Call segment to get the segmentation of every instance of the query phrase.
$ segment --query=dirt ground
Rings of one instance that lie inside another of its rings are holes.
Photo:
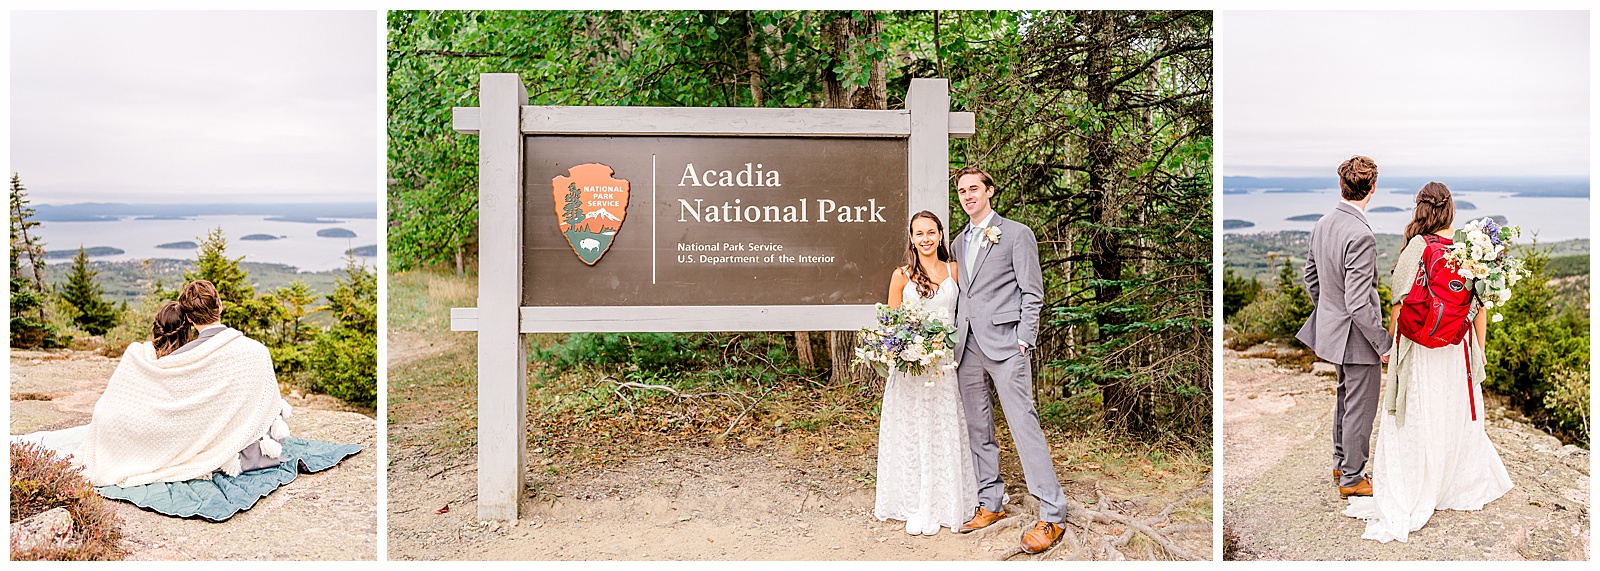
[[[875,452],[845,453],[830,445],[801,449],[794,440],[779,438],[730,446],[676,446],[636,451],[606,467],[557,472],[562,459],[539,447],[528,451],[528,488],[519,521],[506,523],[476,520],[476,460],[470,451],[445,454],[436,442],[470,425],[448,421],[457,401],[434,403],[438,410],[409,419],[395,417],[392,385],[388,491],[389,558],[396,560],[894,560],[1085,559],[1109,556],[1097,538],[1130,539],[1116,548],[1129,558],[1169,558],[1156,543],[1119,525],[1091,524],[1092,533],[1070,526],[1082,548],[1075,550],[1066,540],[1039,556],[1015,555],[1015,548],[1037,512],[1007,438],[1001,468],[1013,501],[1006,514],[1023,516],[973,534],[907,535],[902,522],[880,522],[873,516]],[[1210,560],[1212,553],[1211,488],[1203,473],[1187,479],[1161,474],[1144,483],[1115,477],[1057,458],[1057,469],[1070,501],[1096,509],[1100,492],[1112,498],[1135,498],[1107,508],[1151,518],[1174,501],[1180,505],[1161,524],[1180,548]],[[391,331],[389,338],[390,380],[411,363],[470,348],[470,339]],[[1180,493],[1200,486],[1204,492],[1181,498]]]
[[[1329,476],[1331,424],[1335,378],[1278,366],[1269,356],[1277,348],[1261,345],[1244,352],[1224,352],[1224,512],[1223,523],[1241,560],[1588,560],[1590,530],[1589,451],[1565,444],[1519,419],[1491,399],[1486,430],[1510,473],[1515,489],[1478,512],[1439,511],[1405,543],[1382,544],[1361,538],[1365,522],[1341,515],[1348,502],[1341,500]]]
[[[336,442],[361,444],[364,450],[331,469],[315,474],[301,474],[297,479],[226,522],[214,523],[196,518],[173,518],[123,502],[114,502],[124,538],[120,545],[129,560],[371,560],[377,557],[377,426],[369,411],[355,410],[326,395],[306,395],[286,387],[286,399],[297,413],[288,421],[295,436]],[[61,429],[86,424],[118,361],[93,352],[60,350],[48,351],[12,350],[10,358],[10,434]]]

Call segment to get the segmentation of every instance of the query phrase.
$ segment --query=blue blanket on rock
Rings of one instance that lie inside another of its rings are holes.
[[[293,481],[301,471],[315,473],[335,466],[345,458],[360,452],[364,448],[357,444],[341,444],[290,437],[283,442],[283,453],[287,460],[278,466],[248,471],[231,477],[219,472],[213,473],[210,479],[198,479],[179,482],[154,483],[134,487],[102,486],[95,489],[102,497],[125,501],[167,515],[179,517],[197,516],[215,522],[226,521],[240,511],[247,510],[278,488]]]

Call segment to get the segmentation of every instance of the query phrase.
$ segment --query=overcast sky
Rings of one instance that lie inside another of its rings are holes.
[[[376,202],[379,89],[377,81],[377,13],[369,12],[13,12],[10,17],[10,169],[20,175],[35,203],[118,202]]]
[[[1589,169],[1589,16],[1583,12],[1228,12],[1223,17],[1222,120],[1224,174],[1255,176],[1331,176],[1339,163],[1357,153],[1373,157],[1384,174],[1407,176],[1587,176]]]

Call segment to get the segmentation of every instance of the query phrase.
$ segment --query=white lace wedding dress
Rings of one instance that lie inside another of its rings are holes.
[[[954,371],[943,370],[948,358],[924,375],[910,375],[895,370],[888,379],[881,409],[875,515],[879,520],[905,520],[907,534],[935,535],[941,526],[956,529],[971,517],[977,504],[976,478],[959,389]],[[904,303],[921,303],[930,308],[943,308],[954,318],[958,286],[955,278],[948,278],[940,285],[931,300],[920,298],[914,283],[908,283],[903,293]],[[932,376],[932,387],[926,384]]]
[[[1374,457],[1372,497],[1352,497],[1344,514],[1368,521],[1363,538],[1385,542],[1396,540],[1406,543],[1409,533],[1424,526],[1436,510],[1477,510],[1509,491],[1513,485],[1502,462],[1485,432],[1481,385],[1476,378],[1468,387],[1466,360],[1462,343],[1434,349],[1416,345],[1402,366],[1410,367],[1404,426],[1397,426],[1394,415],[1382,414]],[[1463,343],[1472,342],[1470,335]]]

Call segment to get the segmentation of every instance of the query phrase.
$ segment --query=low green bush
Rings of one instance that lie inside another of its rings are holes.
[[[706,358],[696,350],[708,346],[709,335],[698,334],[650,333],[583,333],[570,335],[560,342],[548,347],[535,348],[533,354],[534,360],[546,363],[551,372],[565,372],[584,365],[634,367],[641,371],[656,372],[682,371],[706,365]]]
[[[1277,275],[1272,289],[1263,291],[1253,300],[1226,321],[1247,339],[1292,338],[1309,317],[1315,307],[1301,280],[1301,276],[1291,261],[1285,260]]]
[[[373,335],[340,326],[336,326],[316,336],[306,360],[315,377],[312,383],[313,390],[332,396],[353,405],[370,407],[376,404],[376,341]]]
[[[1512,299],[1489,311],[1503,315],[1502,322],[1490,324],[1486,341],[1487,370],[1484,387],[1508,396],[1530,418],[1569,440],[1583,446],[1588,444],[1588,425],[1589,317],[1588,312],[1556,304],[1556,287],[1549,284],[1548,254],[1536,247],[1526,247],[1519,251],[1532,275],[1514,286]]]
[[[1258,298],[1264,289],[1262,285],[1257,279],[1241,277],[1233,271],[1232,266],[1225,266],[1223,282],[1223,313],[1224,319],[1233,315],[1247,306]]]

